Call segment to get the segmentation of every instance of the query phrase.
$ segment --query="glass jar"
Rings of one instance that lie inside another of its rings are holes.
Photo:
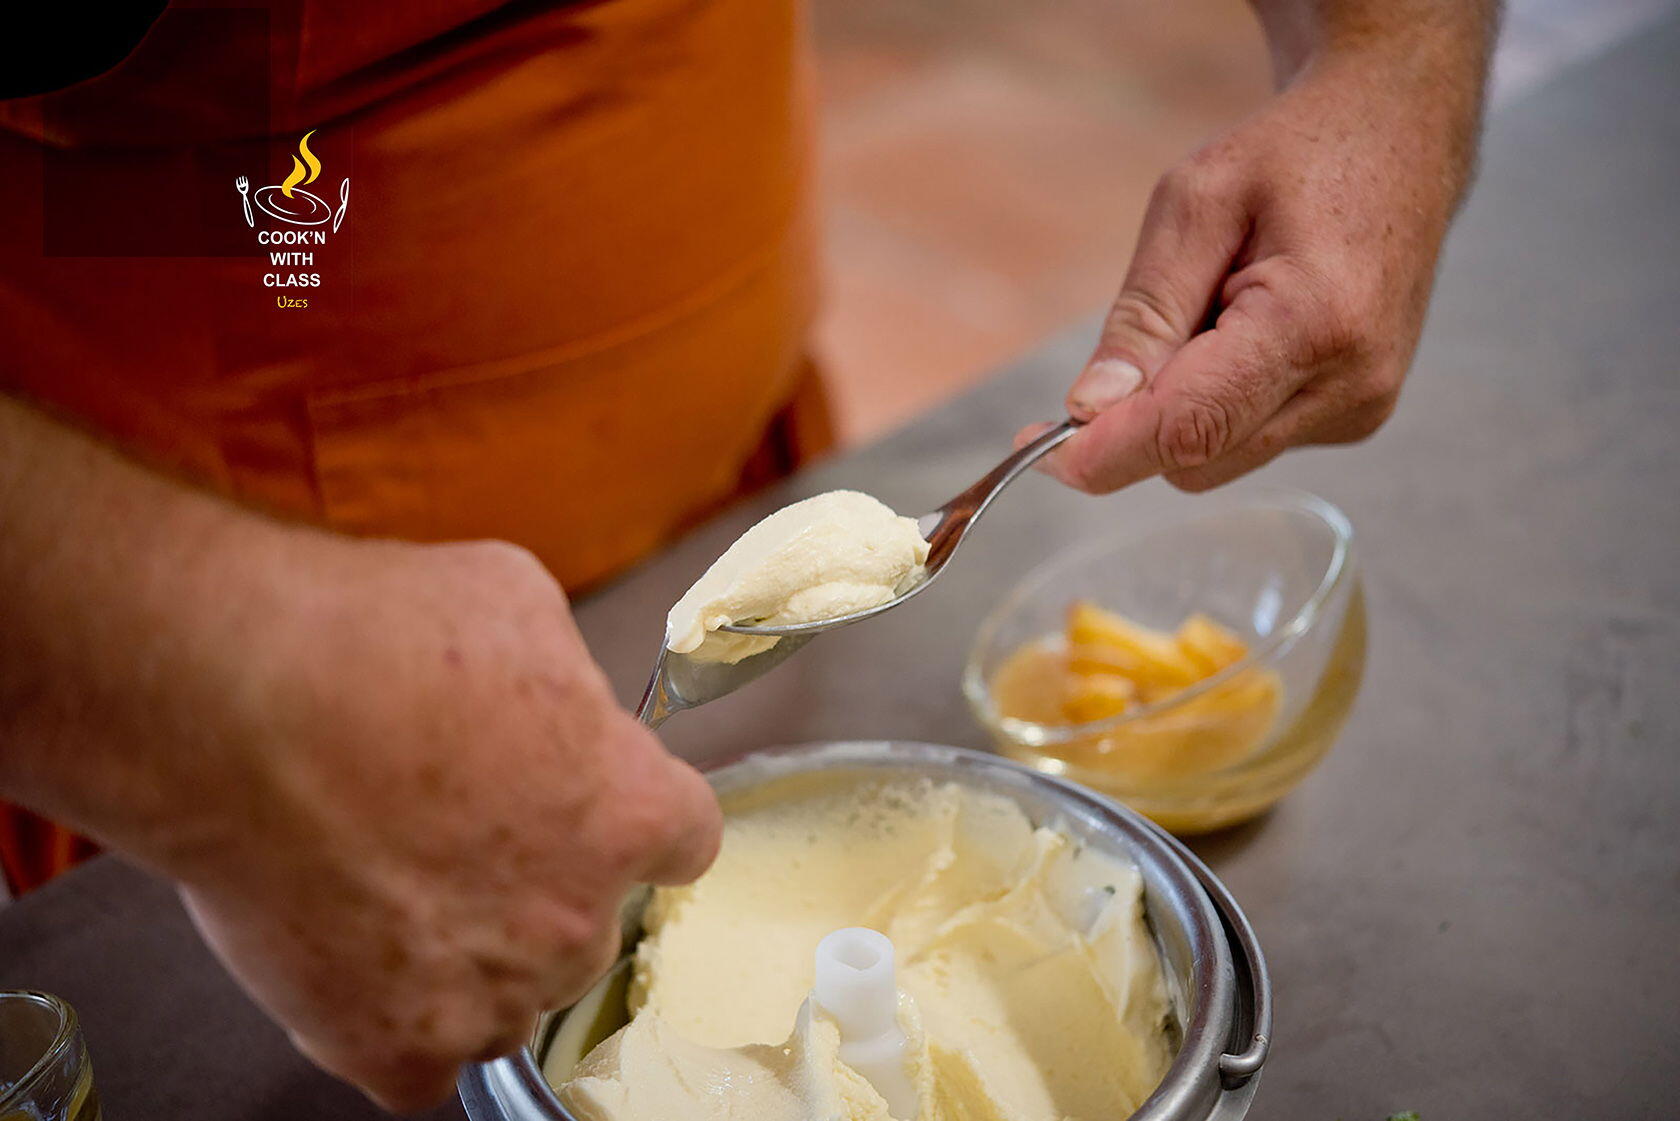
[[[75,1013],[67,1003],[52,995],[30,991],[0,992],[0,1121],[101,1121],[99,1098],[94,1087],[91,1062]]]

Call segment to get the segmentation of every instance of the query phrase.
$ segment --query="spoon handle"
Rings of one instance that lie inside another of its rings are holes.
[[[638,721],[651,729],[658,729],[673,712],[666,676],[668,653],[662,641],[650,679],[635,714]]]
[[[1083,422],[1071,418],[1047,430],[1003,460],[989,472],[934,513],[923,518],[933,523],[919,526],[931,545],[927,564],[930,569],[939,567],[961,538],[963,528],[981,513],[997,494],[1024,471],[1075,433]]]

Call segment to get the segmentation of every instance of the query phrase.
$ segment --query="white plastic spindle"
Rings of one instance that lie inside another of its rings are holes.
[[[816,947],[814,996],[840,1028],[840,1059],[868,1080],[886,1102],[890,1115],[898,1121],[914,1121],[918,1107],[917,1093],[909,1075],[906,1038],[897,1018],[897,989],[892,941],[883,934],[867,928],[857,927],[833,930]]]

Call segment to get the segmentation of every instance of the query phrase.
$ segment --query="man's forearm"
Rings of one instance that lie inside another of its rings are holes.
[[[1483,70],[1497,32],[1502,0],[1249,0],[1263,25],[1280,85],[1296,75],[1314,55],[1336,52],[1386,51],[1398,43],[1431,42],[1436,47],[1424,61],[1467,72]]]
[[[1427,131],[1442,144],[1438,156],[1460,191],[1468,183],[1479,131],[1487,71],[1498,28],[1501,0],[1250,0],[1265,30],[1278,84],[1283,87],[1315,69],[1345,69],[1364,75],[1366,87],[1376,96],[1384,96],[1416,131]]]
[[[167,843],[156,832],[182,824],[175,810],[228,756],[200,714],[219,707],[198,702],[240,686],[230,652],[257,649],[264,639],[263,617],[274,609],[278,552],[297,533],[151,472],[17,402],[0,394],[0,794],[149,857]],[[167,844],[195,843],[176,835]]]

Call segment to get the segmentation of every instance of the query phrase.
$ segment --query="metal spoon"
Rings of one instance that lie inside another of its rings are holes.
[[[999,492],[1026,469],[1074,433],[1081,422],[1069,419],[1045,432],[1006,458],[987,474],[939,508],[917,519],[918,530],[931,547],[923,572],[917,582],[882,604],[835,618],[802,623],[767,626],[740,623],[719,628],[732,633],[773,637],[781,640],[768,649],[734,663],[700,662],[662,646],[636,716],[650,727],[657,727],[673,713],[705,703],[732,692],[777,666],[819,633],[871,618],[900,605],[929,586],[943,570],[971,528]]]
[[[985,476],[939,508],[917,519],[918,532],[930,543],[929,555],[921,577],[916,583],[889,600],[873,607],[835,618],[802,623],[765,626],[743,623],[726,625],[719,629],[732,633],[782,638],[809,637],[821,632],[865,620],[896,607],[923,591],[943,570],[971,528],[998,493],[1026,469],[1073,434],[1082,423],[1070,419],[1050,429],[1009,456]]]

